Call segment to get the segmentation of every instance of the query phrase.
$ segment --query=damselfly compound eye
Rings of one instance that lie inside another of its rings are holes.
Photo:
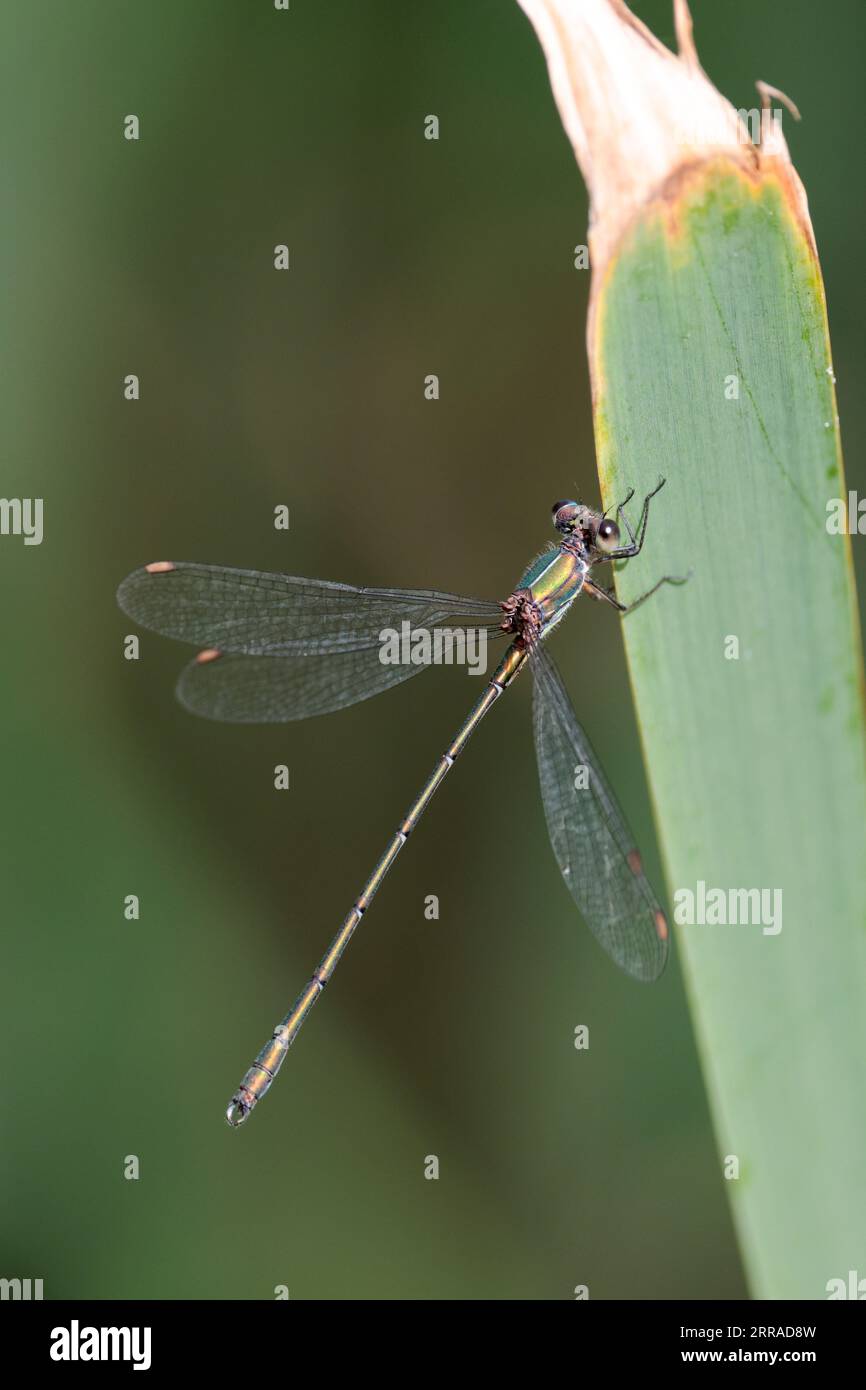
[[[570,531],[576,523],[581,508],[577,502],[568,500],[556,503],[552,509],[553,523],[556,529],[562,532]]]
[[[603,551],[609,551],[617,547],[620,537],[619,527],[616,522],[605,517],[598,526],[596,534],[596,546]]]

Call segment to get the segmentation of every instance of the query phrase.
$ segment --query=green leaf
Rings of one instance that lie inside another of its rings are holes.
[[[625,622],[626,647],[676,926],[718,1138],[720,1180],[726,1179],[753,1291],[757,1297],[822,1298],[864,1266],[866,1247],[866,754],[861,645],[848,536],[835,523],[847,510],[823,286],[807,207],[772,100],[798,112],[778,90],[759,82],[762,110],[747,122],[710,83],[699,62],[686,0],[673,0],[678,53],[663,46],[620,0],[519,0],[539,33],[560,115],[590,189],[593,280],[588,337],[597,448],[605,505],[614,505],[634,486],[636,504],[665,476],[669,482],[653,501],[646,546],[617,577],[619,596],[628,603],[664,574],[694,573],[686,587],[664,587]]]
[[[669,482],[653,503],[645,549],[617,578],[619,596],[627,602],[664,572],[694,571],[687,587],[664,589],[625,622],[627,651],[671,894],[706,888],[781,890],[781,929],[774,934],[759,925],[690,925],[676,928],[717,1129],[720,1163],[734,1155],[740,1176],[727,1182],[753,1290],[757,1297],[826,1298],[828,1281],[863,1267],[866,1233],[863,1174],[866,1170],[866,772],[860,643],[848,537],[827,532],[828,499],[845,497],[822,283],[809,232],[786,185],[774,172],[750,178],[726,159],[705,165],[641,214],[609,264],[597,297],[591,339],[599,459],[606,505],[634,486],[641,497],[664,474]]]

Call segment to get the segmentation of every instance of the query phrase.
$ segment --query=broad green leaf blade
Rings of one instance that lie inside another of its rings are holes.
[[[644,552],[617,580],[626,602],[664,570],[695,570],[689,587],[662,592],[625,623],[626,644],[671,891],[705,888],[771,890],[763,925],[692,925],[677,928],[718,1132],[720,1167],[729,1154],[738,1160],[740,1176],[728,1185],[754,1291],[760,1297],[826,1298],[828,1281],[862,1266],[866,1240],[866,842],[866,778],[859,636],[847,537],[827,531],[827,499],[846,496],[839,455],[833,381],[820,274],[808,237],[775,177],[750,181],[730,164],[715,164],[638,220],[609,267],[597,304],[593,350],[599,456],[606,505],[634,485],[640,495],[667,474]]]
[[[598,456],[606,506],[634,487],[640,499],[665,475],[643,554],[617,577],[621,599],[633,599],[663,573],[695,572],[687,588],[664,588],[625,623],[627,652],[668,878],[680,946],[718,1134],[720,1181],[727,1181],[753,1291],[759,1297],[825,1298],[847,1285],[849,1270],[863,1271],[866,1240],[866,760],[861,647],[848,536],[839,533],[833,499],[846,502],[823,288],[806,201],[774,111],[754,144],[734,107],[713,88],[698,62],[686,0],[673,0],[678,53],[672,53],[618,0],[519,0],[539,34],[559,112],[590,190],[593,287],[588,338]],[[762,96],[782,98],[763,83]]]

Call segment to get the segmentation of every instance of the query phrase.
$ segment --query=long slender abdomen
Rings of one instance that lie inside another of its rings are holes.
[[[235,1128],[244,1122],[253,1108],[270,1087],[291,1045],[336,967],[343,953],[395,859],[417,824],[431,799],[481,720],[521,669],[527,657],[526,646],[516,642],[511,645],[485,688],[484,692],[460,728],[413,803],[367,881],[308,984],[257,1056],[231,1100],[226,1113],[227,1122]]]

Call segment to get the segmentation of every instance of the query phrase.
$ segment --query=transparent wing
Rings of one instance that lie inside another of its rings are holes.
[[[539,644],[533,653],[532,666],[534,673],[533,726],[541,789],[551,843],[563,877],[577,905],[597,939],[614,961],[632,976],[645,982],[657,979],[665,966],[668,949],[668,927],[662,910],[645,875],[629,829],[582,728],[578,723],[559,672],[546,650]],[[579,768],[587,769],[588,786],[575,786]]]
[[[337,583],[217,566],[178,562],[164,568],[134,570],[121,584],[116,597],[121,608],[138,623],[160,634],[232,653],[305,656],[325,652],[364,650],[379,644],[381,630],[407,620],[416,627],[480,625],[492,630],[503,616],[497,603],[432,591],[362,588]]]
[[[501,607],[493,602],[433,591],[365,588],[259,572],[188,563],[172,563],[134,571],[120,585],[117,596],[120,607],[138,623],[157,632],[207,649],[182,672],[177,689],[179,700],[194,713],[217,720],[247,723],[292,721],[331,712],[377,694],[427,668],[423,664],[382,662],[382,630],[400,631],[405,621],[413,629],[480,629],[490,638],[501,637]]]
[[[265,723],[288,722],[332,712],[380,693],[427,668],[423,665],[381,663],[378,648],[361,651],[340,651],[300,657],[248,656],[232,652],[204,662],[192,661],[182,672],[176,689],[179,700],[190,712],[215,720],[239,723]]]

